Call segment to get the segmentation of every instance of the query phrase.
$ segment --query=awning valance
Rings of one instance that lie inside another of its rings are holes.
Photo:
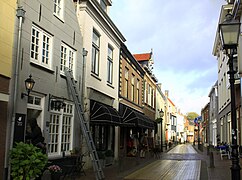
[[[120,123],[121,123],[119,114],[117,110],[111,106],[106,105],[99,102],[98,102],[91,100],[91,116],[90,114],[91,123],[99,124],[114,125],[120,125]]]
[[[145,128],[154,129],[154,124],[155,122],[150,119],[150,118],[139,112],[131,109],[132,108],[126,107],[125,107],[123,112],[122,115],[122,125],[125,126],[138,127]]]

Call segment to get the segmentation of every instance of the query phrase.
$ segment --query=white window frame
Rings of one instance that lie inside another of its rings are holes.
[[[54,15],[61,19],[62,21],[64,18],[64,0],[56,0],[52,1],[54,2],[54,9],[53,12],[54,10]]]
[[[135,81],[135,77],[133,73],[131,79],[131,95],[130,99],[133,103],[135,98],[134,97],[135,91],[134,90],[134,86],[135,82],[133,81]]]
[[[99,76],[99,66],[100,50],[100,35],[97,31],[93,30],[92,39],[92,57],[91,72],[98,76]],[[96,40],[94,39],[97,38]]]
[[[30,56],[30,58],[31,62],[37,64],[46,68],[51,69],[52,65],[52,43],[53,37],[45,31],[34,25],[32,25],[31,34]]]
[[[140,96],[140,81],[141,80],[137,79],[136,84],[136,103],[139,104]]]
[[[107,81],[109,84],[113,84],[113,48],[109,45],[108,44],[108,49],[107,64]]]
[[[64,43],[61,43],[60,54],[60,70],[61,74],[64,74],[64,67],[66,67],[74,72],[72,73],[75,74],[74,71],[75,64],[76,60],[76,50],[75,50],[69,46]]]
[[[124,83],[124,97],[128,98],[128,93],[129,95],[128,90],[128,88],[129,84],[128,86],[129,80],[129,69],[127,68],[125,68],[125,72]]]
[[[74,118],[74,104],[67,102],[65,102],[66,106],[62,109],[61,110],[57,110],[51,109],[50,112],[50,123],[49,128],[50,140],[48,146],[48,155],[53,157],[58,156],[62,156],[63,150],[67,154],[69,154],[73,147],[73,129],[74,122],[73,124]],[[53,116],[57,118],[59,122],[58,123],[51,121],[53,120]],[[68,123],[65,122],[66,118],[70,118]],[[67,138],[63,138],[64,135]],[[65,143],[65,148],[64,146]]]

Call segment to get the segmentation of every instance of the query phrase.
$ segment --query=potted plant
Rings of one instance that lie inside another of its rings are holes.
[[[48,169],[51,174],[51,180],[59,180],[61,176],[62,170],[60,166],[56,165],[52,165],[48,167]]]
[[[17,143],[16,142],[16,146],[10,150],[10,155],[11,171],[11,175],[13,179],[21,180],[32,179],[41,176],[42,173],[46,165],[48,160],[47,155],[42,153],[40,149],[31,144],[28,144],[21,142]]]
[[[105,151],[105,152],[106,166],[111,165],[113,164],[114,158],[114,154],[113,150],[109,150],[111,149]]]

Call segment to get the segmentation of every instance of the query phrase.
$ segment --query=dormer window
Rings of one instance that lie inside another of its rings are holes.
[[[106,13],[107,11],[107,5],[105,1],[106,0],[100,0],[100,4],[102,8]]]

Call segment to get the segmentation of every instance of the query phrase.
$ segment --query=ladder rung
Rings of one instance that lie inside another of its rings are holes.
[[[78,113],[77,113],[79,120],[80,118],[81,129],[84,136],[86,140],[90,154],[93,164],[94,169],[96,170],[95,175],[96,175],[96,179],[104,179],[104,174],[99,159],[98,161],[98,156],[95,145],[93,140],[92,135],[89,129],[89,126],[87,126],[87,122],[88,123],[85,119],[83,109],[82,111],[82,106],[76,86],[76,83],[71,70],[65,69],[64,70],[67,78],[67,85],[71,92],[75,105],[77,108]]]

